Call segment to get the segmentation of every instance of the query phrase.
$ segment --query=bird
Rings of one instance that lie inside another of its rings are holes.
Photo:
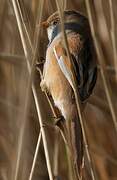
[[[56,57],[54,51],[55,46],[58,58],[62,57],[66,65],[71,72],[73,71],[71,64],[67,55],[66,49],[63,40],[63,36],[62,32],[60,16],[58,10],[56,12],[49,16],[46,21],[42,22],[43,27],[46,29],[49,43],[48,44],[46,52],[46,56],[44,65],[43,70],[43,76],[40,85],[43,91],[47,91],[51,96],[54,102],[55,107],[57,108],[60,114],[63,118],[64,123],[70,121],[71,125],[70,129],[72,137],[71,138],[71,144],[73,145],[74,163],[77,164],[78,170],[80,175],[82,167],[84,152],[83,138],[81,126],[79,119],[75,98],[73,90],[70,84],[66,78],[61,70],[59,65],[57,62]],[[79,95],[81,106],[84,107],[88,99],[92,93],[96,82],[97,76],[97,72],[96,55],[91,34],[89,23],[87,17],[82,14],[78,11],[74,10],[64,10],[63,14],[64,22],[64,29],[66,34],[70,55],[72,61],[74,65],[74,71],[76,82],[77,91]]]

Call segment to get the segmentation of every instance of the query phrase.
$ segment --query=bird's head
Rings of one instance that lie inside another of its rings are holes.
[[[86,25],[84,24],[88,22],[86,17],[78,12],[79,11],[71,10],[65,10],[64,13],[63,19],[64,17],[64,23],[70,23],[74,22],[72,23],[77,23],[82,26],[84,25]],[[42,26],[47,29],[47,32],[49,41],[51,41],[52,37],[52,34],[55,27],[61,23],[60,20],[59,14],[60,13],[56,12],[54,13],[50,16],[49,17],[46,21],[42,22]]]
[[[47,29],[47,32],[49,41],[51,41],[52,37],[52,34],[54,29],[57,25],[58,24],[60,23],[60,19],[58,13],[59,12],[56,12],[50,16],[49,17],[46,21],[42,22],[42,26]]]

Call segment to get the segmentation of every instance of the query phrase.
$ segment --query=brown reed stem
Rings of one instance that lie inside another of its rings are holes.
[[[29,106],[29,102],[30,86],[32,80],[31,69],[30,72],[30,76],[29,76],[26,90],[26,94],[24,108],[23,116],[23,120],[21,124],[21,128],[19,132],[18,147],[17,153],[16,166],[15,170],[14,179],[17,180],[18,176],[20,161],[21,154],[22,150],[23,139],[25,128],[27,116]],[[22,26],[20,21],[20,17],[17,7],[16,1],[14,0],[12,0],[13,8],[15,13],[18,26],[20,34],[21,37],[24,50],[25,56],[28,57],[28,53],[26,47],[25,41],[22,29]]]
[[[94,26],[91,8],[89,0],[85,0],[87,11],[89,19],[90,26],[91,28],[92,35],[94,42],[95,48],[97,53],[98,59],[100,65],[100,69],[101,75],[103,82],[106,95],[109,106],[111,112],[112,118],[116,133],[117,133],[117,120],[116,115],[112,101],[111,96],[112,92],[111,94],[111,91],[108,80],[106,77],[104,69],[105,69],[106,65],[105,66],[105,61],[104,61],[105,59],[102,51],[100,47],[98,39],[97,39],[95,31]]]
[[[115,68],[117,70],[117,50],[116,39],[116,27],[114,13],[113,5],[113,1],[111,0],[109,0],[109,8],[110,12],[109,10],[110,15],[111,27],[111,33],[110,31],[111,35],[111,37],[113,52],[113,56]],[[116,78],[116,83],[117,81],[117,71],[116,72],[115,76]]]
[[[41,129],[43,142],[45,153],[47,165],[49,175],[50,179],[51,180],[53,180],[52,168],[51,167],[49,155],[47,142],[46,137],[45,130],[43,125],[42,114],[40,107],[40,106],[37,96],[36,90],[33,82],[31,81],[33,83],[29,83],[32,84],[32,89],[33,93],[36,106],[38,116]],[[17,5],[15,0],[12,0],[12,2],[14,10],[15,13],[18,26],[18,27],[20,34],[23,47],[25,56],[26,58],[29,74],[33,74],[32,73],[34,69],[32,68],[31,67],[29,62],[29,58],[27,48],[26,42],[23,32],[22,24],[20,14],[18,10]],[[18,171],[19,167],[19,163],[21,151],[19,151],[19,155],[17,160],[17,164],[15,176],[15,180],[17,180]],[[37,49],[38,39],[36,43],[35,42],[35,47],[34,51],[35,51],[34,55],[32,55],[33,59],[32,63],[32,67],[34,67],[34,63],[33,65],[35,59],[36,51],[37,53]],[[41,6],[40,16],[40,20],[41,20],[42,11],[43,9],[43,5],[44,1],[41,1],[40,7]],[[22,143],[20,143],[20,150],[22,146]],[[20,136],[23,136],[23,132],[21,133],[22,135]],[[39,30],[40,32],[40,27]],[[38,36],[37,39],[39,38]],[[40,23],[40,21],[38,22]]]
[[[60,141],[60,135],[59,137],[60,134],[58,130],[56,130],[56,132],[54,144],[54,159],[53,168],[54,176],[57,177],[58,177],[59,173],[58,171],[59,165],[58,161],[59,159],[58,160],[59,155],[59,151]]]
[[[41,129],[39,134],[37,143],[34,156],[32,165],[29,177],[29,180],[32,180],[35,168],[37,157],[40,146],[41,138]]]

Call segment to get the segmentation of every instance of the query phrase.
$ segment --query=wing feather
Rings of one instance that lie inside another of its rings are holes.
[[[79,93],[81,101],[85,101],[91,94],[95,85],[97,77],[97,69],[96,62],[95,49],[94,49],[92,40],[89,38],[88,38],[84,40],[83,45],[80,51],[76,52],[71,52],[71,55],[74,63],[75,71],[77,79]]]

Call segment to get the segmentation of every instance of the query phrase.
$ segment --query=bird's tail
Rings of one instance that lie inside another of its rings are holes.
[[[70,150],[71,156],[72,156],[73,168],[76,169],[77,172],[79,177],[83,176],[82,175],[83,159],[83,153],[84,155],[83,151],[84,147],[83,149],[83,139],[81,127],[80,122],[78,116],[76,116],[78,117],[71,120],[67,120],[63,121],[65,122],[61,121],[61,126],[59,123],[59,127],[61,127],[62,131],[64,134],[67,140]]]
[[[74,166],[76,170],[77,170],[80,177],[81,177],[82,173],[83,159],[83,140],[82,131],[80,123],[79,118],[76,118],[72,120],[69,127],[70,141],[72,151],[73,155]]]

